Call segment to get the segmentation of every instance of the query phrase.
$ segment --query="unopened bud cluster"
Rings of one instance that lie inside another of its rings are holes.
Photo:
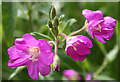
[[[58,33],[58,29],[59,21],[56,15],[56,10],[54,6],[53,5],[50,11],[50,16],[49,14],[50,18],[49,20],[48,18],[48,25],[54,36],[57,37]]]

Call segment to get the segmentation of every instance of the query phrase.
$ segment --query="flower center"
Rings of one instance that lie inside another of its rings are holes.
[[[29,53],[31,56],[29,59],[33,61],[31,62],[38,61],[37,57],[39,56],[40,52],[39,48],[37,47],[31,47],[33,48],[29,48]]]
[[[98,28],[95,27],[91,28],[95,31],[97,31],[101,32],[102,26],[101,28],[100,24],[98,24]]]

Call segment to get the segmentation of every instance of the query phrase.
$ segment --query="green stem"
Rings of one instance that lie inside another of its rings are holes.
[[[31,33],[34,29],[33,28],[32,18],[31,13],[32,15],[32,8],[31,10],[32,4],[30,3],[31,4],[27,3],[26,4],[28,10],[29,22],[31,29]]]

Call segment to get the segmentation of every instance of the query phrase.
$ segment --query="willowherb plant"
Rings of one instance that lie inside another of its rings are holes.
[[[53,68],[55,71],[59,71],[60,59],[57,52],[58,50],[58,44],[59,36],[64,36],[63,42],[66,41],[66,48],[65,50],[67,55],[68,55],[74,59],[75,61],[79,60],[80,61],[84,61],[84,58],[85,60],[87,54],[90,54],[90,48],[94,47],[93,46],[92,42],[88,37],[81,35],[72,36],[83,30],[86,30],[92,37],[94,40],[94,35],[100,42],[105,43],[107,43],[102,39],[110,40],[114,32],[114,28],[116,25],[116,20],[111,17],[107,16],[108,17],[103,17],[102,11],[96,10],[98,11],[93,11],[86,9],[83,10],[82,13],[86,19],[85,24],[82,28],[68,35],[67,36],[64,32],[63,34],[61,30],[59,27],[64,18],[64,15],[62,15],[58,18],[56,15],[56,11],[54,6],[53,5],[50,9],[48,22],[47,23],[48,26],[53,35],[54,35],[55,41],[50,41],[54,44],[55,48],[54,52],[55,53],[51,52],[52,48],[52,45],[47,41],[43,39],[39,39],[37,40],[32,36],[32,32],[31,35],[27,33],[28,34],[24,34],[22,38],[17,38],[15,41],[15,45],[9,48],[8,51],[9,56],[10,60],[8,62],[8,66],[12,67],[10,68],[15,68],[21,66],[27,66],[28,72],[31,78],[35,80],[37,80],[39,77],[39,73],[38,75],[39,71],[43,77],[44,76],[48,75],[51,71],[51,65],[53,62]],[[68,76],[70,75],[66,73],[67,71],[66,72],[65,70],[64,75],[70,79]],[[69,70],[73,73],[78,76],[78,74],[73,70]],[[91,80],[91,75],[90,78]]]

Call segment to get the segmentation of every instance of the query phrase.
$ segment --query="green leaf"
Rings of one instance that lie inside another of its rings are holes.
[[[63,13],[59,18],[59,23],[58,30],[59,28],[59,32],[60,34],[63,26],[63,23],[65,15]]]
[[[14,38],[13,36],[14,30],[16,23],[17,9],[17,4],[14,2],[3,2],[2,5],[2,18],[3,28],[4,34],[4,38],[7,43],[8,46],[11,46],[14,41],[13,42]]]
[[[104,75],[99,75],[95,77],[94,80],[116,80],[111,77]]]
[[[70,28],[76,21],[76,19],[72,18],[73,19],[69,19],[65,25],[63,27],[61,32],[65,33],[67,36],[70,32]]]
[[[36,39],[43,39],[49,41],[53,41],[52,38],[51,38],[48,36],[41,33],[34,32],[29,34],[33,35]]]
[[[112,50],[106,55],[106,61],[111,62],[117,57],[118,51],[118,44],[116,44]]]

